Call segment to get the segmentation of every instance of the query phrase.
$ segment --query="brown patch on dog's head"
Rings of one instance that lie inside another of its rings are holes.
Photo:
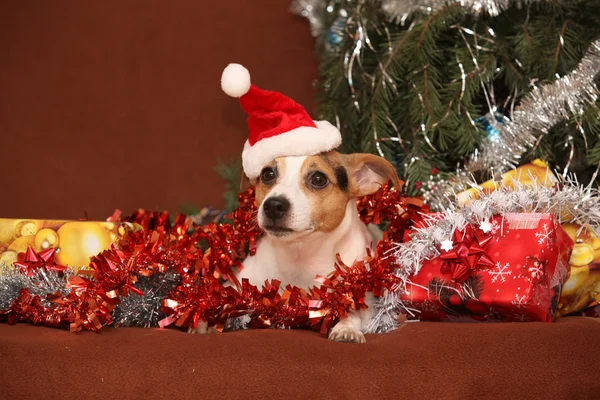
[[[347,204],[351,197],[349,183],[349,177],[345,165],[344,156],[332,150],[332,152],[307,157],[301,168],[300,179],[301,188],[306,194],[310,203],[311,217],[315,231],[330,232],[336,229],[344,218]]]
[[[330,232],[336,229],[344,219],[348,202],[355,198],[376,192],[380,186],[392,180],[395,186],[400,188],[401,184],[395,170],[391,164],[383,158],[370,154],[358,154],[344,155],[334,151],[307,157],[302,166],[299,176],[301,187],[309,199],[311,206],[311,218],[313,222],[315,231]]]

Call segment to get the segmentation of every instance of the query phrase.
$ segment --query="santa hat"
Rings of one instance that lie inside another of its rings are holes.
[[[335,149],[341,144],[341,135],[338,129],[327,121],[313,121],[303,107],[281,93],[263,90],[251,84],[250,75],[247,69],[239,64],[230,64],[224,69],[221,80],[221,86],[224,92],[230,96],[240,98],[240,104],[248,115],[249,136],[244,146],[242,157],[244,172],[251,179],[258,177],[262,169],[276,158],[284,156],[301,156],[312,155]]]

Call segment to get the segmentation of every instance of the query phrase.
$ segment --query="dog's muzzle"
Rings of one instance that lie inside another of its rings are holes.
[[[290,208],[290,203],[285,197],[279,196],[269,198],[264,202],[263,207],[263,211],[266,217],[271,220],[271,221],[274,226],[276,222],[284,218]]]

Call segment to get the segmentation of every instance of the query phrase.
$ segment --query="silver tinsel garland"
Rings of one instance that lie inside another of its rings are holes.
[[[147,328],[153,327],[158,325],[158,321],[166,316],[162,310],[162,301],[179,283],[181,278],[178,272],[171,271],[164,273],[160,272],[148,277],[140,276],[136,282],[135,287],[143,292],[143,295],[138,295],[132,292],[126,297],[121,297],[119,303],[116,307],[114,313],[115,326],[135,326]]]
[[[424,261],[441,255],[440,247],[444,241],[450,240],[454,231],[464,229],[467,224],[479,225],[484,222],[489,222],[493,215],[504,215],[508,213],[551,213],[563,223],[578,223],[583,229],[588,228],[600,236],[600,196],[598,190],[590,186],[583,187],[572,177],[567,177],[562,180],[560,188],[531,185],[525,185],[514,181],[514,188],[499,186],[496,191],[486,194],[476,185],[472,186],[479,191],[479,199],[470,202],[464,206],[448,210],[441,217],[432,218],[425,228],[417,229],[408,242],[398,244],[392,255],[399,266],[395,273],[403,282],[395,292],[388,293],[380,300],[375,309],[376,313],[369,326],[369,331],[373,333],[389,331],[397,326],[397,321],[400,313],[412,314],[414,310],[408,309],[397,297],[406,291],[406,286],[411,276],[418,273]]]
[[[521,100],[520,104],[514,111],[510,119],[506,118],[503,124],[497,122],[494,127],[499,133],[483,142],[481,146],[481,151],[476,151],[472,156],[467,168],[471,172],[492,169],[497,172],[504,172],[513,168],[518,165],[522,154],[537,143],[557,124],[574,116],[582,115],[585,106],[596,102],[600,93],[594,82],[595,77],[600,73],[600,39],[593,43],[576,69],[552,83],[536,87],[526,96]],[[568,171],[569,161],[564,171]],[[568,139],[573,146],[572,138]]]
[[[161,310],[163,298],[180,282],[180,275],[176,272],[171,271],[166,273],[157,273],[149,277],[139,277],[135,286],[142,291],[143,295],[131,293],[126,297],[121,297],[120,302],[116,307],[114,313],[115,326],[137,326],[147,328],[157,326],[159,320],[165,317]],[[73,269],[67,269],[62,274],[52,270],[38,269],[29,276],[21,272],[16,268],[5,266],[0,266],[0,311],[8,310],[22,289],[27,289],[32,296],[39,296],[43,306],[48,307],[52,306],[51,302],[47,300],[47,296],[59,292],[66,296],[72,290],[68,285],[69,278],[76,273]]]
[[[65,270],[62,274],[51,270],[39,269],[33,272],[31,277],[23,273],[16,268],[2,265],[0,268],[0,311],[9,309],[14,300],[19,296],[21,289],[28,289],[33,296],[39,296],[43,305],[47,307],[51,305],[45,296],[59,292],[64,295],[69,294],[71,290],[68,286],[69,277],[74,274],[74,270],[70,269]]]
[[[492,16],[498,15],[511,4],[516,4],[520,7],[537,1],[535,0],[453,0],[382,0],[382,10],[389,19],[402,22],[411,14],[415,12],[419,12],[432,13],[450,4],[457,3],[475,13],[486,13]]]

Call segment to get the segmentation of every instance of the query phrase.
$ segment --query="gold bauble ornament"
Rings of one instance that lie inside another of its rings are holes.
[[[582,229],[580,225],[572,223],[562,224],[562,227],[572,240],[576,243],[585,243],[591,245],[594,250],[600,250],[600,240],[596,234],[589,228],[584,228]]]
[[[23,221],[18,224],[17,228],[18,236],[31,236],[36,234],[41,224],[39,221]]]
[[[5,266],[12,266],[13,262],[16,262],[18,253],[14,251],[10,250],[8,250],[0,254],[0,267]]]
[[[579,267],[572,266],[567,280],[563,286],[561,296],[567,296],[571,295],[577,291],[585,282],[588,278],[590,273],[589,268],[587,265]]]
[[[41,227],[43,221],[37,220],[9,219],[0,219],[0,242],[9,244],[19,237],[34,235]]]
[[[60,264],[75,267],[84,266],[88,266],[91,257],[96,255],[107,249],[111,242],[109,232],[97,222],[69,222],[61,226],[58,231],[59,245],[56,256],[56,262]]]
[[[34,245],[34,237],[33,235],[29,235],[27,236],[23,236],[16,239],[9,245],[8,250],[11,250],[17,252],[17,253],[26,252],[29,247],[33,247]]]
[[[51,248],[56,248],[59,243],[59,238],[57,232],[53,230],[48,228],[44,228],[39,231],[35,236],[34,241],[34,247],[35,251],[39,252]]]
[[[560,225],[563,229],[573,241],[575,241],[577,237],[577,233],[580,227],[578,224],[568,223]]]
[[[591,245],[587,244],[579,243],[581,244],[575,244],[572,251],[569,261],[570,265],[578,267],[585,266],[591,263],[594,259],[595,254],[593,249]]]

